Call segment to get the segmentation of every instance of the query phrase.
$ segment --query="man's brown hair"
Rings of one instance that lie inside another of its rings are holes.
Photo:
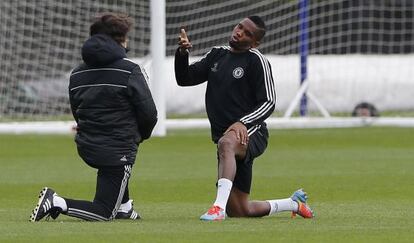
[[[101,34],[105,34],[113,38],[116,42],[121,43],[126,41],[127,33],[131,30],[133,23],[133,19],[126,14],[122,13],[116,13],[104,12],[106,13],[101,13],[96,16],[94,23],[90,27],[90,35]]]

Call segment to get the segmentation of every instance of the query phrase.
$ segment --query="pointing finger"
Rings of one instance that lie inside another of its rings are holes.
[[[183,39],[188,39],[186,32],[184,28],[181,28],[180,33],[180,37]]]

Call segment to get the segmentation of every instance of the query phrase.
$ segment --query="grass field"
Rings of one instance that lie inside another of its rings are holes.
[[[309,202],[317,214],[314,220],[290,219],[289,213],[282,213],[275,216],[256,219],[229,219],[223,222],[200,222],[198,218],[210,205],[215,197],[216,164],[215,157],[215,146],[211,143],[208,131],[172,132],[166,137],[152,139],[141,146],[130,184],[130,194],[135,201],[135,206],[144,219],[140,221],[116,221],[108,223],[93,223],[62,216],[55,221],[28,223],[29,215],[37,200],[37,194],[43,186],[49,186],[63,196],[82,199],[91,199],[94,193],[96,172],[84,164],[77,155],[72,136],[0,135],[0,242],[167,242],[411,242],[414,237],[414,128],[355,128],[351,129],[279,130],[271,130],[269,146],[265,154],[255,161],[252,195],[253,199],[271,199],[288,197],[297,188],[304,187],[310,197]]]

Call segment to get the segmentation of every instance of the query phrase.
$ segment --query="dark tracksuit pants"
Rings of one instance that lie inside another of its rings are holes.
[[[121,203],[126,203],[129,199],[128,183],[133,165],[123,165],[125,166],[102,167],[98,167],[97,177],[96,192],[94,200],[92,202],[88,201],[64,198],[68,208],[68,211],[63,214],[74,217],[90,221],[105,221],[114,219]]]

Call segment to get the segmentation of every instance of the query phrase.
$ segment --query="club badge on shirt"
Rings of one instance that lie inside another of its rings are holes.
[[[240,79],[242,76],[243,78],[244,72],[243,68],[239,67],[238,67],[234,69],[233,72],[233,77],[237,79]]]

